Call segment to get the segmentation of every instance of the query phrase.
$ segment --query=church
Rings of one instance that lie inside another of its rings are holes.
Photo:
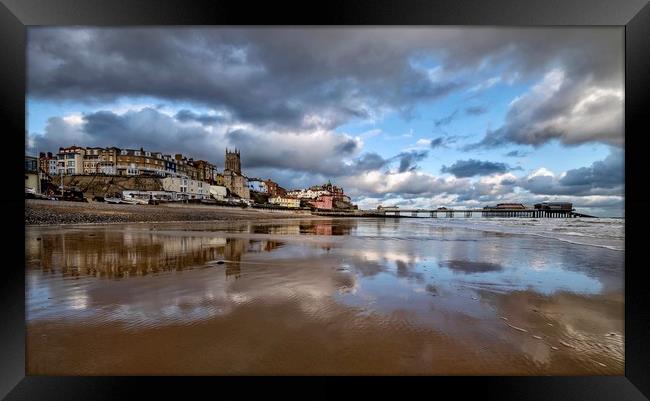
[[[226,148],[226,153],[224,171],[224,186],[229,189],[231,193],[236,195],[243,199],[250,199],[250,191],[248,185],[248,179],[241,174],[241,162],[239,150],[230,151]]]

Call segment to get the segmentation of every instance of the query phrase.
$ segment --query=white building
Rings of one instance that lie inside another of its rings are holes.
[[[322,195],[326,195],[330,192],[323,190],[301,189],[303,190],[297,190],[289,191],[286,195],[300,199],[315,199]]]
[[[48,160],[49,167],[48,165],[48,171],[50,176],[56,176],[58,173],[57,167],[58,163],[58,160],[55,158]]]
[[[183,177],[166,177],[161,180],[164,191],[176,192],[177,199],[208,199],[210,196],[210,186],[208,183]]]
[[[249,177],[248,182],[248,187],[250,191],[254,191],[262,193],[268,193],[267,183],[262,180],[258,179],[250,179]]]
[[[209,188],[209,194],[215,199],[220,201],[224,201],[227,197],[227,188],[224,186],[214,185],[210,185]]]

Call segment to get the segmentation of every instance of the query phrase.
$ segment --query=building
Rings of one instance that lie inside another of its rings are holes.
[[[269,199],[269,203],[278,205],[283,207],[292,208],[299,208],[300,206],[300,200],[296,198],[284,197],[274,197]]]
[[[215,183],[213,184],[220,186],[225,186],[224,175],[220,173],[216,173],[215,176]]]
[[[248,187],[250,191],[253,191],[261,193],[268,193],[268,189],[266,183],[266,181],[260,179],[254,178],[256,179],[248,179]]]
[[[217,185],[210,185],[209,188],[209,193],[211,197],[219,201],[225,201],[228,195],[228,191],[226,187],[225,186]]]
[[[329,194],[329,192],[325,190],[321,189],[316,189],[316,187],[311,187],[313,188],[305,189],[293,190],[288,192],[287,195],[301,199],[315,199],[320,196]]]
[[[47,172],[47,174],[53,177],[59,174],[58,167],[58,160],[55,156],[52,159],[48,161],[49,165]]]
[[[197,175],[196,179],[212,184],[216,184],[215,178],[217,173],[216,166],[206,161],[202,160],[194,161],[194,166],[197,172]]]
[[[170,155],[163,155],[162,157],[164,161],[165,165],[165,172],[167,176],[176,176],[177,174],[177,164],[175,158]]]
[[[166,177],[161,180],[164,191],[171,192],[175,192],[177,200],[198,199],[209,199],[210,195],[210,185],[202,181],[195,180],[185,177],[173,177]]]
[[[40,193],[39,161],[36,157],[25,155],[25,191],[32,193]]]
[[[335,196],[327,194],[329,195],[321,195],[315,199],[308,202],[313,207],[317,209],[323,209],[330,210],[334,208],[334,197]]]
[[[295,190],[288,192],[287,195],[296,197],[300,199],[310,199],[314,200],[322,196],[329,195],[333,196],[335,200],[341,200],[346,202],[350,202],[350,198],[344,193],[343,188],[336,186],[332,184],[328,180],[328,184],[320,185],[313,186],[307,189]]]
[[[182,154],[175,154],[174,158],[176,162],[176,172],[178,176],[184,176],[194,180],[198,179],[198,172],[195,166],[194,159],[190,158],[183,157]]]
[[[568,211],[572,211],[573,207],[572,203],[566,202],[543,202],[534,205],[534,208],[540,210],[549,210]]]
[[[241,174],[241,164],[240,153],[236,148],[234,152],[230,152],[227,148],[226,150],[225,166],[224,170],[229,170],[237,174]]]
[[[343,188],[333,185],[329,180],[327,184],[314,186],[307,189],[295,190],[288,193],[289,196],[293,196],[299,199],[303,199],[311,206],[318,209],[354,209],[354,207],[349,196],[345,195]]]
[[[85,148],[74,145],[66,148],[61,147],[57,156],[57,173],[65,175],[79,175],[83,174],[83,162],[86,152]]]
[[[250,199],[250,190],[248,186],[247,178],[241,174],[241,167],[240,154],[238,150],[231,152],[226,148],[226,153],[224,173],[223,174],[224,186],[229,189],[231,193],[243,199]]]
[[[48,175],[55,175],[56,173],[57,158],[50,152],[44,153],[46,152],[40,152],[38,162],[41,173]],[[50,171],[53,169],[55,171]]]
[[[278,184],[270,179],[268,179],[264,181],[267,189],[267,193],[272,197],[283,197],[287,195],[287,191]]]
[[[247,184],[247,180],[245,176],[228,171],[224,171],[224,186],[230,190],[232,194],[244,199],[250,199],[250,191]]]
[[[166,168],[167,162],[161,153],[157,152],[152,153],[141,148],[139,150],[133,149],[120,149],[116,156],[116,162],[115,173],[118,175],[124,175],[128,176],[137,175],[158,176],[162,177],[168,175]]]
[[[526,208],[523,204],[519,203],[500,203],[496,205],[497,210],[498,209],[526,209]]]
[[[96,174],[111,175],[115,175],[117,171],[116,167],[117,163],[117,156],[121,149],[114,147],[103,148],[99,147],[87,147],[85,150],[85,155],[83,159],[83,173],[90,175]]]

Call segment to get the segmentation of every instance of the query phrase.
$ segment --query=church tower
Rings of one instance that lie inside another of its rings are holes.
[[[240,152],[236,148],[233,153],[226,148],[225,170],[229,170],[237,174],[241,174],[241,169]]]

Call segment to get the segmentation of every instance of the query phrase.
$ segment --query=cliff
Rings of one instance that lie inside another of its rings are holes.
[[[86,197],[99,196],[104,196],[116,193],[120,193],[124,190],[163,191],[161,179],[154,177],[135,177],[113,176],[77,175],[75,176],[64,176],[64,185],[66,188],[75,187],[84,193]],[[57,187],[60,185],[60,177],[54,177],[51,183]]]

